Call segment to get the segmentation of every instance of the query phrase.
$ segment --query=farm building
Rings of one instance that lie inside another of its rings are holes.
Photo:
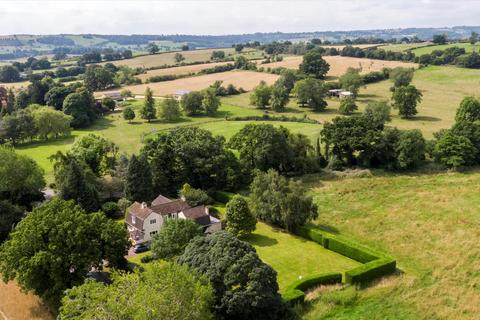
[[[350,97],[354,94],[353,93],[349,91],[345,91],[341,89],[332,89],[328,91],[328,92],[331,97],[340,97],[338,98]]]
[[[201,225],[206,233],[214,232],[222,229],[221,221],[211,216],[207,207],[203,205],[194,207],[190,207],[184,199],[172,200],[161,195],[151,202],[151,206],[144,203],[134,202],[127,210],[127,215],[125,219],[130,238],[135,244],[139,244],[149,242],[152,238],[161,228],[164,222],[169,219],[190,219]]]
[[[101,95],[99,99],[102,99],[107,97],[110,98],[115,101],[122,101],[123,99],[119,91],[112,91],[110,92],[105,92]]]
[[[180,101],[184,95],[188,94],[189,93],[191,92],[188,90],[182,90],[184,89],[175,91],[174,96],[177,101]]]

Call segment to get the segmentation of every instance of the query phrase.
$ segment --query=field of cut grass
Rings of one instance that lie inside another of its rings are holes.
[[[0,280],[0,320],[51,320],[53,318],[46,307],[42,303],[38,297],[32,293],[28,293],[28,294],[21,292],[19,288],[13,280],[7,284]]]
[[[205,89],[211,85],[216,81],[223,81],[223,85],[233,84],[238,88],[242,88],[246,90],[251,90],[263,80],[269,84],[273,84],[279,76],[272,74],[262,73],[251,71],[243,71],[236,70],[226,72],[197,76],[167,81],[145,84],[129,86],[124,88],[130,90],[135,94],[142,95],[145,91],[146,87],[150,87],[156,96],[164,96],[169,94],[173,94],[178,90],[186,90],[193,91]]]
[[[225,65],[233,62],[219,62],[215,63],[209,63],[193,65],[159,69],[150,70],[143,74],[138,75],[137,78],[141,79],[144,82],[149,78],[153,76],[170,75],[183,75],[192,73],[196,73],[205,69],[212,68],[216,66],[220,66]]]
[[[28,81],[21,81],[21,82],[3,83],[0,82],[0,86],[7,88],[5,89],[10,89],[17,90],[21,88],[25,88],[31,83]]]
[[[465,173],[444,173],[387,174],[379,171],[368,177],[358,178],[352,177],[340,178],[329,175],[313,175],[303,179],[311,188],[311,192],[319,206],[319,216],[317,223],[328,226],[342,234],[347,234],[364,243],[392,254],[397,260],[401,275],[386,278],[377,285],[356,292],[357,296],[350,304],[339,306],[334,319],[476,319],[480,313],[480,266],[478,262],[480,255],[479,240],[480,215],[478,209],[480,205],[480,171],[475,170]],[[312,300],[309,319],[318,319],[329,306],[320,298]]]
[[[388,61],[360,58],[336,56],[326,56],[322,57],[330,64],[330,69],[327,75],[333,77],[338,77],[344,74],[349,67],[360,68],[362,73],[366,73],[374,71],[379,71],[385,68],[392,68],[400,66],[403,67],[411,67],[415,68],[419,65],[413,63],[409,63],[396,61]],[[259,65],[260,67],[269,68],[283,67],[296,70],[303,60],[303,56],[292,56],[290,57],[285,57],[283,61],[275,62]]]
[[[259,222],[254,233],[248,236],[245,240],[254,246],[258,254],[263,261],[273,267],[278,273],[278,282],[281,291],[292,282],[296,280],[300,277],[315,273],[332,272],[343,272],[360,265],[360,263],[334,252],[328,250],[316,243],[293,235]]]
[[[472,52],[474,51],[478,52],[480,48],[480,43],[474,44],[476,45],[472,45],[469,43],[450,43],[452,44],[439,45],[427,46],[420,48],[418,48],[411,51],[417,56],[421,56],[423,54],[428,54],[435,50],[444,50],[451,47],[456,47],[465,48],[466,52]]]

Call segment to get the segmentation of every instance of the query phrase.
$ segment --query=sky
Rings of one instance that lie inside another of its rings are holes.
[[[309,0],[246,1],[238,0],[150,1],[121,0],[111,1],[73,1],[68,0],[58,1],[39,0],[35,1],[8,1],[0,0],[0,34],[48,34],[71,33],[124,34],[236,34],[260,32],[297,32],[394,28],[407,27],[441,27],[463,25],[471,26],[480,24],[480,0]]]

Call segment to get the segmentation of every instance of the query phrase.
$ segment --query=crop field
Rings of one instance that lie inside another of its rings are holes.
[[[32,293],[28,293],[28,294],[21,292],[15,282],[10,282],[7,284],[0,280],[0,320],[49,320],[53,319],[45,306],[41,303],[40,298]]]
[[[330,70],[327,75],[333,77],[338,77],[345,73],[345,72],[349,67],[360,68],[362,73],[366,73],[374,71],[379,71],[384,68],[405,67],[412,67],[416,68],[418,65],[413,63],[409,63],[396,61],[387,61],[370,59],[338,56],[326,56],[322,57],[330,64]],[[290,57],[286,57],[281,61],[259,65],[259,67],[269,68],[283,67],[296,70],[301,63],[303,58],[302,56],[292,56]]]
[[[31,83],[28,81],[22,81],[20,82],[4,83],[0,83],[0,86],[4,87],[8,89],[13,88],[11,89],[17,90],[23,87],[25,88]]]
[[[143,74],[138,75],[137,78],[141,79],[144,82],[149,78],[153,76],[170,75],[183,75],[185,74],[196,73],[205,69],[212,68],[216,66],[220,66],[225,65],[233,62],[218,62],[216,63],[209,63],[192,65],[175,67],[159,69],[150,70]]]
[[[334,252],[324,248],[318,244],[293,235],[259,222],[256,227],[256,231],[244,239],[254,246],[261,259],[266,263],[273,267],[278,273],[278,282],[281,291],[291,283],[301,277],[315,273],[332,272],[343,272],[360,265],[360,263]]]
[[[330,227],[342,234],[352,235],[357,240],[390,253],[397,259],[400,275],[386,278],[374,286],[352,292],[346,292],[344,297],[332,305],[324,293],[312,299],[306,319],[317,319],[328,314],[337,319],[476,319],[480,311],[480,298],[478,291],[480,280],[480,267],[477,262],[480,256],[479,234],[480,217],[478,210],[480,203],[480,171],[476,169],[466,173],[435,173],[389,174],[379,171],[365,177],[338,177],[330,175],[312,175],[304,178],[311,188],[311,193],[319,206],[319,217],[317,223]]]
[[[233,84],[238,88],[242,88],[248,91],[251,90],[263,80],[269,84],[273,84],[279,76],[278,75],[262,73],[250,71],[238,71],[233,71],[197,76],[173,80],[139,85],[127,86],[126,89],[131,90],[133,94],[141,95],[145,92],[146,86],[151,88],[155,96],[163,96],[173,94],[178,90],[184,90],[195,91],[204,89],[210,86],[216,81],[223,81],[223,85]]]
[[[450,44],[441,45],[427,46],[423,47],[412,50],[412,51],[416,56],[420,56],[423,54],[428,54],[435,50],[444,50],[451,47],[456,47],[465,48],[466,52],[471,52],[475,51],[478,52],[480,48],[480,43],[474,44],[476,45],[472,45],[469,43],[452,43]]]

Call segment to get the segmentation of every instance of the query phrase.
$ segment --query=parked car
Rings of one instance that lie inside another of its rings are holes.
[[[137,244],[136,246],[135,244],[133,251],[136,253],[140,253],[145,252],[149,250],[150,250],[150,248],[148,244]]]

